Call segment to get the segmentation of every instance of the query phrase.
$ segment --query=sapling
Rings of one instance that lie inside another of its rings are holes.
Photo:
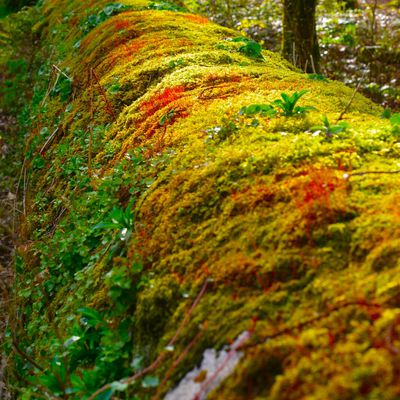
[[[314,135],[319,135],[320,133],[324,133],[327,139],[331,139],[334,135],[339,133],[342,132],[348,128],[348,124],[345,122],[340,122],[337,124],[331,124],[328,119],[329,118],[325,115],[321,116],[321,120],[323,124],[321,125],[311,127],[310,130],[313,131]]]
[[[281,110],[281,115],[286,116],[302,115],[311,110],[316,110],[316,108],[312,106],[296,106],[297,103],[302,96],[309,92],[308,90],[302,90],[294,93],[290,96],[285,92],[281,93],[282,99],[279,99],[272,102],[272,105]]]

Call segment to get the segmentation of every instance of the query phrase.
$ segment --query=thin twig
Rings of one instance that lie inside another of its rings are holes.
[[[19,189],[25,167],[26,162],[26,158],[25,157],[22,165],[17,183],[15,190],[16,191],[15,195],[13,211],[13,219],[12,226],[13,238],[15,237],[16,223],[16,214],[18,201],[18,197]]]
[[[27,171],[25,166],[23,174],[23,209],[24,217],[26,214],[26,196],[27,184],[26,179]]]
[[[180,363],[186,356],[194,345],[198,342],[201,336],[203,335],[204,331],[199,331],[188,345],[180,354],[172,364],[170,368],[167,371],[162,381],[158,387],[157,391],[155,395],[151,400],[157,400],[159,399],[161,390],[170,377],[172,373]]]
[[[92,67],[92,75],[96,83],[97,83],[98,89],[106,104],[106,110],[113,118],[115,122],[116,120],[116,116],[112,105],[109,101],[105,92],[96,73],[95,72],[95,71]]]
[[[36,368],[42,372],[44,371],[44,369],[30,357],[30,356],[20,349],[17,341],[14,337],[12,340],[12,344],[14,349],[17,353],[31,364]]]
[[[55,83],[54,83],[52,88],[50,88],[51,84],[51,79],[54,71],[52,68],[52,74],[51,74],[47,90],[45,95],[41,103],[41,107],[43,107],[48,97],[57,84],[60,76],[59,72],[56,77]]]
[[[370,308],[381,308],[382,306],[376,303],[368,303],[365,301],[349,301],[341,304],[337,304],[324,313],[299,323],[296,325],[287,327],[277,331],[276,332],[266,336],[255,342],[247,344],[243,344],[237,347],[237,350],[245,349],[254,347],[265,343],[270,340],[298,330],[300,330],[307,326],[324,319],[329,317],[333,313],[347,307],[356,306],[360,306]]]
[[[360,79],[354,91],[353,92],[351,97],[345,108],[343,110],[339,115],[338,119],[336,120],[336,124],[343,119],[344,116],[348,111],[364,79],[366,72],[364,72],[364,73]]]
[[[51,66],[55,69],[70,81],[72,82],[74,80],[70,77],[65,73],[57,66],[54,64]]]
[[[315,74],[317,73],[316,70],[314,62],[313,56],[314,55],[310,54],[311,64],[314,75]]]
[[[201,386],[199,390],[192,399],[193,400],[200,400],[203,393],[215,380],[221,372],[226,366],[229,362],[235,353],[238,349],[240,347],[249,340],[253,332],[248,332],[243,339],[241,339],[239,343],[235,346],[232,346],[229,351],[224,360],[217,369],[205,383]]]
[[[362,176],[370,174],[396,174],[400,173],[400,170],[395,170],[391,171],[371,171],[357,172],[349,174],[345,173],[343,176],[343,179],[348,180],[353,176]]]
[[[182,331],[191,315],[203,296],[207,288],[209,281],[207,277],[200,291],[185,317],[178,328],[173,337],[169,342],[166,347],[173,346],[179,335],[181,331]],[[130,377],[120,380],[121,383],[129,385],[141,377],[147,374],[156,368],[163,360],[169,352],[168,351],[164,351],[160,353],[160,354],[152,364]],[[111,388],[111,383],[105,385],[92,394],[87,400],[93,400],[100,394]]]
[[[57,127],[49,137],[46,141],[42,147],[39,152],[41,154],[43,154],[44,149],[45,149],[48,144],[52,139],[58,131],[59,129],[59,127]]]
[[[89,73],[89,79],[90,101],[90,113],[89,134],[89,139],[88,160],[88,174],[90,178],[92,174],[91,169],[92,150],[93,130],[93,68],[90,68]]]

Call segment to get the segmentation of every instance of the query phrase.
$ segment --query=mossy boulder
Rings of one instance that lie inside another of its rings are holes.
[[[24,167],[26,216],[22,226],[23,237],[17,259],[16,302],[18,316],[11,333],[17,351],[10,381],[22,399],[39,398],[98,399],[102,398],[157,399],[173,389],[202,359],[206,349],[214,349],[223,361],[214,372],[201,370],[187,399],[247,399],[397,399],[399,395],[400,298],[398,294],[400,217],[398,177],[400,141],[389,121],[381,118],[382,109],[357,93],[352,101],[353,90],[338,82],[314,78],[295,69],[275,53],[245,50],[249,43],[238,34],[169,3],[128,0],[111,4],[106,1],[44,0],[35,30],[41,39],[43,64],[38,72]],[[297,104],[316,108],[307,113],[291,116],[242,113],[243,107],[269,104],[287,94],[308,90]],[[334,122],[345,109],[346,129],[332,136],[314,129],[324,115]],[[234,359],[233,371],[216,386],[221,370]]]

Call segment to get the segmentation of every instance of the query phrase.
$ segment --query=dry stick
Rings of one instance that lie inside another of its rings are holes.
[[[27,185],[26,178],[27,172],[26,168],[24,168],[23,185],[23,213],[25,217],[26,215],[26,193]]]
[[[44,104],[51,92],[53,91],[57,84],[60,77],[60,74],[64,75],[68,80],[72,82],[72,78],[70,77],[61,70],[60,68],[53,64],[52,67],[52,68],[58,72],[57,75],[57,76],[52,88],[50,90],[51,79],[50,81],[45,96],[42,101],[41,103],[41,107],[43,107]]]
[[[307,73],[308,61],[308,60],[307,58],[305,64],[304,69],[304,73]]]
[[[306,326],[329,317],[332,313],[351,306],[361,306],[369,308],[383,308],[380,304],[360,302],[361,301],[349,301],[332,307],[331,309],[326,312],[322,314],[305,321],[293,326],[284,328],[270,335],[266,336],[259,341],[252,343],[247,344],[242,344],[237,347],[237,350],[245,349],[254,347],[265,343],[269,340],[274,339],[281,336],[303,328]]]
[[[90,68],[89,72],[90,98],[90,114],[89,135],[89,147],[88,152],[89,150],[88,159],[88,174],[90,178],[92,174],[91,169],[92,150],[93,132],[93,83],[92,85],[93,79],[93,68]]]
[[[344,179],[348,180],[353,176],[363,176],[369,174],[396,174],[400,173],[400,170],[395,170],[391,171],[371,171],[357,172],[349,174],[344,174],[343,177]]]
[[[92,74],[96,83],[97,83],[98,87],[98,89],[106,104],[106,110],[108,110],[109,114],[111,114],[115,122],[116,118],[113,107],[112,106],[108,99],[106,94],[103,88],[100,83],[99,79],[93,68],[92,69]]]
[[[314,55],[310,54],[311,63],[312,69],[314,74],[316,74],[316,70],[313,58],[313,56]]]
[[[297,62],[296,57],[296,53],[295,42],[293,42],[292,56],[293,62],[293,64],[295,67]]]
[[[60,75],[58,72],[55,82],[52,88],[50,88],[51,82],[51,78],[49,82],[48,88],[44,97],[41,103],[41,107],[43,107],[46,101],[52,90],[54,90],[54,89],[58,82]],[[53,73],[53,70],[52,71]]]
[[[51,66],[55,69],[61,74],[65,77],[70,81],[72,81],[72,78],[70,77],[65,73],[57,66],[54,64]]]
[[[208,284],[208,277],[204,283],[198,295],[190,308],[188,312],[175,333],[175,334],[166,347],[172,346],[174,344],[180,333],[182,331],[191,315],[203,296],[207,288]],[[152,364],[130,377],[120,380],[121,384],[126,384],[128,385],[135,381],[142,376],[145,375],[156,368],[163,360],[168,353],[169,352],[165,351],[160,354]],[[87,400],[93,400],[100,394],[111,388],[111,383],[105,385],[92,394]]]
[[[12,344],[14,349],[19,355],[25,359],[30,363],[36,368],[42,372],[44,371],[44,369],[32,359],[29,355],[24,352],[19,348],[18,343],[15,337],[12,340]]]
[[[346,106],[340,114],[336,122],[336,124],[343,119],[343,117],[348,111],[359,89],[364,79],[366,72],[364,72],[364,73],[360,79],[349,101]]]
[[[13,237],[15,237],[16,219],[17,204],[18,200],[18,195],[20,183],[22,178],[23,172],[25,168],[26,158],[24,158],[23,164],[21,168],[21,169],[17,183],[15,197],[14,201],[13,216],[13,226],[12,224]]]
[[[49,137],[46,141],[42,147],[39,152],[41,154],[43,154],[44,149],[46,148],[48,144],[52,139],[57,132],[58,132],[59,128],[58,126]]]

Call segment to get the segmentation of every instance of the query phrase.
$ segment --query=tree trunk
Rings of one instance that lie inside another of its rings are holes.
[[[316,10],[317,0],[284,0],[283,27],[283,38],[282,53],[285,58],[304,71],[309,72],[319,73],[319,66],[320,56],[316,30],[315,14]]]
[[[347,10],[354,9],[358,8],[358,0],[346,0],[344,1],[345,9]]]

